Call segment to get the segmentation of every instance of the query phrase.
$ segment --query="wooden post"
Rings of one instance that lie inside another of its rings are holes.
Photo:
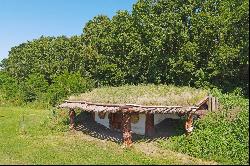
[[[93,121],[95,121],[95,112],[92,112]]]
[[[109,126],[110,130],[114,131],[113,127],[112,123],[113,125],[113,113],[109,113],[108,116],[109,122]]]
[[[147,112],[146,114],[145,129],[145,135],[149,136],[153,136],[155,134],[154,119],[154,114],[150,113]]]
[[[70,109],[69,113],[70,119],[70,129],[74,129],[75,125],[75,117],[76,115],[74,109]]]
[[[220,109],[219,108],[219,104],[217,96],[215,99],[216,103],[216,110]]]
[[[187,119],[185,123],[185,132],[186,136],[190,135],[190,133],[192,132],[193,128],[193,125],[192,127],[193,123],[193,117],[192,113],[188,113],[188,115]]]
[[[212,99],[211,95],[209,95],[208,100],[208,111],[212,111],[212,105],[211,107]]]
[[[122,121],[123,137],[123,145],[126,147],[131,147],[132,145],[132,138],[131,123],[131,114],[128,112],[124,112],[122,117]]]
[[[215,97],[212,97],[211,104],[212,111],[215,111],[216,109],[216,102]]]

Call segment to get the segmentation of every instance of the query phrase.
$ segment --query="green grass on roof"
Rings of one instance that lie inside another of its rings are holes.
[[[118,87],[106,87],[98,88],[86,93],[81,94],[77,96],[71,96],[68,100],[81,100],[98,103],[121,104],[130,104],[149,105],[153,105],[178,106],[176,105],[183,106],[189,106],[197,104],[201,100],[208,94],[207,90],[191,88],[192,87],[178,87],[171,85],[141,85],[137,86],[133,85],[125,85]]]

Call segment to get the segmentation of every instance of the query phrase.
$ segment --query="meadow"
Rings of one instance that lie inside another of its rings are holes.
[[[156,144],[151,143],[147,143],[143,140],[135,143],[131,149],[123,149],[121,145],[110,141],[97,139],[79,131],[72,132],[68,130],[67,121],[59,121],[68,114],[63,113],[58,120],[51,110],[47,109],[36,109],[28,107],[12,107],[0,106],[0,127],[1,125],[0,132],[0,164],[71,164],[120,164],[172,164],[217,164],[213,161],[206,161],[183,154],[168,150],[159,149]]]

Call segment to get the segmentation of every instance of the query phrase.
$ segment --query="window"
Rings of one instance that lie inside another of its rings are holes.
[[[100,119],[104,119],[106,114],[106,113],[103,112],[99,112],[98,115]]]
[[[139,122],[139,113],[132,113],[131,116],[131,123],[135,124]]]

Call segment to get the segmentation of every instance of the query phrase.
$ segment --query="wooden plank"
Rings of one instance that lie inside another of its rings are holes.
[[[143,108],[182,108],[182,106],[140,106]]]
[[[135,104],[124,104],[127,106],[140,107],[141,107],[141,105]]]
[[[78,103],[92,105],[102,106],[113,107],[118,107],[126,105],[124,104],[111,104],[97,103],[90,102],[84,101],[75,101],[65,100],[66,103]]]
[[[100,106],[115,107],[135,107],[150,108],[174,108],[172,107],[176,108],[180,108],[183,106],[147,106],[135,104],[112,104],[96,103],[84,101],[75,101],[65,100],[65,103],[78,103],[92,105]]]

